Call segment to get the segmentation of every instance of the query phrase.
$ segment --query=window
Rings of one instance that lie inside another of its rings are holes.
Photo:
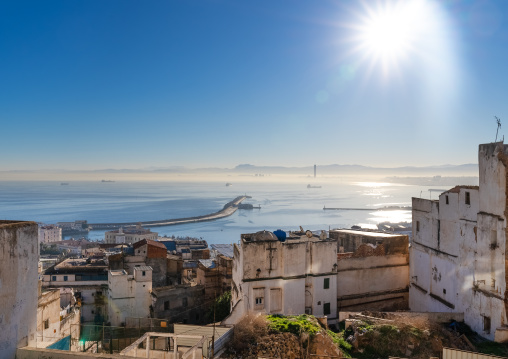
[[[165,301],[164,304],[164,310],[169,310],[170,308],[170,303],[169,301]]]
[[[68,276],[64,276],[63,279],[64,277],[64,281],[68,281]]]
[[[449,197],[447,194],[445,198],[446,199],[446,203],[448,206],[449,202]]]
[[[142,276],[145,276],[146,275],[146,271],[142,271]]]
[[[264,309],[264,287],[262,288],[253,288],[254,306],[254,308],[255,310],[259,310]]]
[[[496,249],[498,247],[497,242],[497,230],[491,230],[490,241],[490,248],[492,249]]]
[[[44,329],[48,329],[49,327],[49,319],[45,319],[47,320],[44,320]]]
[[[324,278],[324,289],[329,289],[329,283],[330,279],[328,278]]]
[[[418,221],[416,221],[416,232],[419,232],[420,230],[420,222]]]
[[[491,323],[491,318],[486,316],[484,316],[483,319],[483,329],[485,333],[490,333]]]
[[[56,281],[56,276],[52,276],[52,280],[55,281]]]
[[[470,205],[470,192],[465,192],[465,203],[466,205]]]
[[[188,305],[187,297],[183,297],[185,298],[182,298],[182,305],[183,307],[187,307]]]
[[[330,305],[330,303],[324,303],[324,315],[328,315],[331,314]]]

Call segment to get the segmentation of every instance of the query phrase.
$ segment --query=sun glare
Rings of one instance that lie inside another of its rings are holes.
[[[424,34],[432,24],[429,3],[424,0],[407,0],[405,1],[391,2],[387,1],[382,3],[378,2],[372,7],[365,5],[363,14],[358,24],[355,25],[356,33],[357,51],[361,51],[366,57],[376,62],[380,62],[386,68],[394,65],[402,61],[418,48],[419,42]]]

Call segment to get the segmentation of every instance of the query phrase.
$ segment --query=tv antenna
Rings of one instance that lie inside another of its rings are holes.
[[[496,116],[493,117],[496,119],[497,123],[496,137],[495,142],[497,142],[497,140],[498,132],[501,127],[501,120]]]

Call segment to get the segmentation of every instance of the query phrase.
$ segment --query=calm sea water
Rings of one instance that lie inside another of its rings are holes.
[[[428,187],[380,183],[356,182],[329,180],[318,183],[322,188],[308,188],[304,179],[298,183],[276,183],[265,180],[235,183],[227,188],[224,182],[196,182],[190,183],[168,182],[71,182],[66,187],[57,182],[0,182],[0,219],[31,220],[50,224],[62,221],[87,220],[91,222],[124,222],[179,218],[207,214],[221,209],[223,205],[238,195],[246,194],[253,197],[245,202],[260,205],[261,209],[239,210],[232,216],[216,221],[152,228],[161,235],[168,235],[201,237],[211,243],[232,243],[238,241],[241,233],[248,233],[263,230],[295,230],[301,226],[305,229],[316,230],[332,228],[348,228],[353,225],[372,225],[384,221],[411,221],[411,211],[324,211],[323,207],[367,208],[372,209],[390,205],[411,206],[411,197],[429,197]],[[87,238],[95,240],[104,238],[104,231],[91,231]]]

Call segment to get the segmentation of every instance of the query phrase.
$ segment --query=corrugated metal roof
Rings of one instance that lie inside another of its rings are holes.
[[[134,270],[153,270],[152,267],[148,266],[140,266],[138,267],[134,267]]]
[[[199,262],[204,266],[211,269],[216,267],[216,264],[214,260],[210,259],[200,259]]]
[[[230,258],[233,258],[234,255],[233,246],[232,244],[211,244],[210,246],[212,250],[214,250],[223,255]]]

